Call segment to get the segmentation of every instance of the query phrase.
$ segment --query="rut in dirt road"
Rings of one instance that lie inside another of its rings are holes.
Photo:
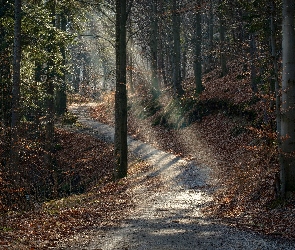
[[[264,237],[255,233],[240,231],[233,227],[225,226],[218,222],[205,217],[201,210],[212,200],[212,182],[209,177],[210,170],[204,166],[197,166],[193,163],[157,149],[146,143],[128,138],[129,151],[143,159],[154,167],[146,174],[148,178],[158,177],[161,183],[161,188],[156,191],[149,188],[143,183],[138,186],[134,194],[135,210],[122,224],[119,228],[111,228],[104,237],[94,237],[87,245],[70,247],[69,249],[100,249],[107,250],[122,249],[138,250],[151,249],[168,250],[179,249],[183,250],[202,249],[206,250],[215,249],[286,249],[290,250],[295,249],[295,243],[273,239],[269,237]],[[79,116],[79,122],[83,124],[85,133],[90,133],[112,143],[114,131],[111,127],[92,120],[87,114],[87,105],[84,106],[71,106],[70,111]]]

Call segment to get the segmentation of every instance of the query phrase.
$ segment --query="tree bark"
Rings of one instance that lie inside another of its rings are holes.
[[[11,124],[11,94],[12,90],[11,78],[11,56],[12,52],[8,32],[4,25],[0,21],[0,121],[5,127],[9,127]],[[6,1],[0,1],[1,7],[0,15],[0,19],[5,18],[9,12],[11,8],[10,4]]]
[[[184,93],[181,82],[182,81],[181,76],[181,53],[180,32],[180,14],[177,5],[178,0],[173,0],[172,9],[172,22],[173,28],[172,26],[173,32],[173,42],[174,40],[173,49],[173,62],[172,66],[173,70],[173,75],[172,80],[175,92],[177,97],[181,97]]]
[[[10,169],[15,176],[15,181],[17,186],[19,183],[19,171],[20,171],[18,167],[19,163],[19,127],[20,117],[19,113],[20,105],[20,84],[21,78],[20,74],[21,58],[21,0],[15,0],[15,19],[14,30],[13,65],[13,73],[12,96],[12,101],[11,124],[11,142]]]
[[[273,101],[271,104],[271,108],[272,110],[275,105],[276,124],[277,142],[279,150],[278,155],[278,160],[281,167],[282,163],[282,159],[280,150],[281,148],[281,115],[280,104],[281,106],[280,86],[278,76],[279,75],[278,70],[277,50],[276,49],[276,35],[275,14],[275,5],[274,1],[271,1],[271,8],[270,27],[271,33],[270,38],[271,44],[271,55],[273,63],[273,72],[274,82],[271,83],[271,89],[272,93],[275,97],[275,104]],[[276,196],[279,197],[284,197],[281,195],[285,195],[281,192],[280,187],[280,182],[279,178],[276,178]]]
[[[116,0],[116,81],[115,104],[115,136],[114,151],[115,161],[114,178],[119,179],[127,176],[127,152],[128,154],[127,145],[127,102],[126,79],[126,24],[127,20],[126,5],[126,0]]]
[[[201,94],[203,88],[202,83],[202,73],[201,54],[201,49],[202,35],[201,18],[201,14],[199,9],[198,12],[196,14],[195,37],[195,49],[194,68],[195,83],[196,93],[197,95]]]
[[[181,79],[186,79],[187,75],[187,63],[188,59],[187,61],[188,45],[188,35],[185,31],[184,35],[184,39],[183,37],[184,43],[182,50],[182,55],[181,72]]]
[[[282,98],[281,121],[281,137],[282,141],[281,150],[282,154],[281,169],[281,193],[284,195],[291,191],[295,191],[295,155],[294,157],[295,149],[295,132],[294,128],[295,120],[295,53],[295,41],[294,20],[295,0],[283,0],[283,15],[282,32],[283,36],[282,47],[283,52],[282,57],[283,62],[282,65],[283,69],[282,78]]]
[[[213,61],[213,54],[212,56],[213,50],[213,36],[214,28],[213,30],[214,23],[213,18],[214,20],[213,9],[213,0],[210,0],[209,18],[208,27],[209,25],[208,35],[209,39],[208,44],[209,46],[208,51],[209,49],[208,62],[208,69],[205,71],[209,72],[211,70]]]
[[[57,115],[61,115],[60,116],[65,114],[67,110],[67,102],[66,83],[66,73],[64,69],[61,81],[62,80],[61,84],[58,87],[56,91],[56,111]],[[66,23],[67,25],[66,17],[64,13],[61,14],[60,23],[60,28],[62,31],[66,31]],[[66,49],[64,45],[60,47],[60,49],[63,59],[63,66],[65,66],[66,62]]]
[[[220,28],[220,57],[221,73],[221,77],[225,76],[227,73],[226,59],[225,50],[225,19],[223,14],[221,13],[219,13],[219,18],[220,24],[219,22]],[[219,4],[223,3],[221,2],[223,1],[219,0]]]
[[[54,46],[53,42],[55,41],[55,31],[56,30],[52,29],[49,37],[47,46],[47,50],[49,57],[47,64],[46,94],[46,114],[45,137],[45,146],[44,163],[47,169],[51,171],[51,183],[52,187],[51,194],[51,198],[55,198],[57,195],[57,171],[55,163],[54,152],[53,154],[54,148],[54,139],[55,135],[54,130],[54,125],[55,105],[54,100],[55,80],[56,76],[54,56],[55,52],[54,51]],[[50,9],[52,16],[52,26],[56,28],[56,21],[55,16],[56,8],[56,4],[55,0],[51,0],[48,4],[49,4],[48,8]]]
[[[163,20],[160,17],[159,22],[159,34],[161,34],[159,37],[159,60],[158,64],[160,73],[160,85],[163,84],[164,86],[168,86],[167,75],[166,77],[165,61],[164,57],[165,49],[165,37]],[[159,8],[158,12],[161,17],[163,15],[165,11],[163,5],[163,0],[159,0]]]
[[[258,92],[257,79],[257,75],[255,63],[256,46],[255,33],[251,33],[250,36],[251,37],[250,42],[250,49],[251,67],[251,88],[254,94],[254,95]]]
[[[152,75],[151,79],[152,83],[152,93],[155,99],[157,97],[159,93],[159,88],[158,67],[158,19],[157,0],[152,0],[154,1],[151,1],[152,12],[151,17],[151,30],[150,35],[151,33],[150,39],[151,59],[151,67]]]

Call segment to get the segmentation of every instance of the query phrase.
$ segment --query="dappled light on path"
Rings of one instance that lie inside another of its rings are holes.
[[[129,151],[148,162],[152,167],[144,174],[145,178],[153,180],[157,188],[144,182],[137,183],[132,195],[135,209],[124,221],[120,227],[110,229],[105,236],[94,239],[87,245],[87,249],[102,249],[106,250],[123,249],[141,250],[148,249],[157,249],[166,250],[179,249],[183,250],[200,249],[208,250],[215,249],[295,249],[295,245],[290,242],[282,242],[260,236],[254,233],[240,231],[235,228],[226,226],[205,216],[203,211],[212,201],[213,188],[209,169],[203,164],[195,164],[182,158],[158,149],[153,146],[129,137],[128,141]],[[100,138],[112,140],[113,129],[90,119],[85,112],[86,107],[80,107],[80,112],[72,107],[72,111],[79,116],[79,120],[83,125],[85,133],[90,133]]]

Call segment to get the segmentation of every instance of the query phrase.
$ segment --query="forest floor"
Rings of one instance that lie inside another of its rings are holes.
[[[196,137],[188,139],[194,142],[194,148],[199,160],[185,158],[160,150],[148,143],[129,137],[128,141],[129,151],[147,162],[150,167],[139,175],[132,176],[130,181],[136,183],[128,190],[133,206],[120,225],[110,228],[103,232],[93,230],[82,243],[79,236],[75,235],[76,240],[70,245],[68,239],[63,246],[59,244],[61,249],[168,249],[290,249],[295,249],[295,242],[251,232],[237,229],[237,227],[226,225],[219,219],[214,219],[204,212],[214,200],[212,195],[216,190],[216,176],[213,169],[208,168],[206,162],[214,160],[214,156],[207,144],[202,143],[201,137],[194,133]],[[93,104],[89,104],[82,106],[71,106],[71,112],[78,116],[84,132],[93,134],[109,142],[113,140],[113,129],[90,118],[89,113]],[[146,135],[151,131],[145,131]]]
[[[106,98],[99,103],[77,104],[70,107],[71,112],[76,113],[80,120],[74,125],[61,125],[55,130],[61,148],[57,153],[57,160],[64,173],[79,173],[82,180],[93,181],[93,185],[83,192],[46,202],[32,204],[31,209],[25,212],[11,212],[2,217],[0,235],[0,249],[170,249],[295,249],[294,234],[294,209],[292,198],[284,204],[278,203],[275,207],[263,206],[272,200],[273,190],[269,190],[273,182],[268,176],[271,171],[259,170],[255,161],[267,160],[266,155],[257,154],[253,156],[253,152],[241,147],[249,137],[240,133],[231,136],[229,132],[235,131],[239,122],[220,113],[209,116],[199,123],[177,130],[152,125],[149,119],[137,119],[130,109],[129,120],[129,164],[128,177],[118,182],[111,182],[113,150],[113,93]],[[250,159],[254,170],[250,171],[246,166],[242,168],[250,176],[242,176],[235,167],[240,167]],[[35,164],[34,158],[27,158],[30,165]]]

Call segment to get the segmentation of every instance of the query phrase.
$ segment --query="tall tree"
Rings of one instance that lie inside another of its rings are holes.
[[[66,74],[65,70],[66,60],[66,49],[64,43],[60,48],[61,53],[62,57],[63,69],[61,82],[58,86],[56,92],[56,111],[57,115],[64,115],[66,111],[67,107],[66,108],[67,104],[66,83]],[[64,9],[63,9],[60,15],[59,23],[58,26],[61,30],[65,32],[66,31],[66,27],[67,23],[65,12],[67,11]]]
[[[47,73],[46,78],[46,115],[45,138],[45,152],[44,159],[46,168],[51,170],[51,179],[52,189],[51,194],[54,198],[57,194],[57,175],[55,167],[54,156],[53,152],[54,146],[54,136],[55,138],[54,129],[54,116],[55,112],[54,108],[54,95],[56,75],[56,67],[55,56],[56,50],[54,42],[56,39],[55,26],[56,28],[56,0],[51,0],[47,3],[47,7],[50,11],[52,18],[51,23],[52,21],[52,27],[49,32],[47,47],[47,52],[49,56],[46,69]]]
[[[202,91],[202,72],[201,55],[201,51],[202,33],[202,29],[201,20],[202,22],[201,15],[201,8],[199,5],[195,18],[195,42],[194,40],[195,48],[194,68],[195,83],[196,93],[198,96]]]
[[[212,65],[213,61],[213,55],[212,55],[214,47],[213,44],[213,38],[214,28],[213,30],[214,23],[213,18],[214,20],[213,9],[213,0],[209,0],[209,7],[208,24],[208,53],[209,51],[208,60],[208,68],[205,70],[207,71],[211,70]]]
[[[222,8],[222,4],[223,4],[221,0],[219,0],[219,11],[220,9],[219,16],[219,23],[220,41],[220,59],[221,71],[221,75],[222,77],[226,75],[227,73],[226,59],[225,50],[225,28],[226,30],[225,23],[225,17]]]
[[[173,62],[172,66],[173,70],[173,75],[172,80],[173,84],[177,97],[179,97],[183,95],[184,91],[182,87],[181,80],[181,49],[180,28],[180,13],[178,0],[172,0],[172,21],[173,43],[174,41],[173,48]]]
[[[278,76],[279,75],[278,71],[278,62],[276,44],[276,31],[277,31],[275,23],[275,13],[276,9],[274,0],[271,1],[271,7],[270,28],[271,32],[270,37],[271,45],[270,43],[271,49],[271,54],[273,66],[274,83],[273,85],[275,86],[271,86],[271,90],[274,92],[275,96],[275,100],[276,106],[275,110],[276,114],[276,129],[278,136],[278,140],[280,144],[281,128],[281,118],[280,109],[281,101],[280,90],[280,86]]]
[[[126,38],[127,8],[127,4],[126,0],[116,0],[116,45],[115,43],[116,51],[116,80],[115,103],[115,138],[114,148],[115,164],[114,175],[115,179],[119,179],[127,176],[127,155],[128,151],[127,146],[127,100],[126,77]]]
[[[17,174],[15,181],[18,182],[18,177],[19,170],[18,172],[19,156],[19,125],[20,117],[19,119],[20,99],[20,87],[21,77],[20,73],[21,61],[21,4],[21,0],[15,0],[15,15],[14,34],[13,57],[13,74],[12,97],[12,101],[11,124],[11,150],[10,169]]]
[[[158,6],[158,2],[157,0],[153,0],[152,2],[151,0],[151,10],[152,8],[151,21],[150,42],[151,58],[152,84],[152,92],[155,97],[157,97],[159,90],[158,66]]]
[[[295,191],[295,131],[294,127],[295,121],[295,35],[294,26],[295,0],[283,0],[283,12],[282,32],[283,36],[282,47],[283,52],[282,55],[283,64],[282,83],[282,93],[281,126],[281,135],[282,139],[281,146],[282,155],[281,168],[281,192],[284,196],[288,192]]]
[[[11,71],[10,62],[11,64],[11,56],[12,52],[10,46],[12,41],[8,38],[11,36],[10,31],[5,25],[4,21],[8,16],[12,15],[13,10],[12,8],[12,4],[8,1],[1,0],[0,3],[1,8],[0,9],[0,120],[6,127],[10,126],[11,118]]]

